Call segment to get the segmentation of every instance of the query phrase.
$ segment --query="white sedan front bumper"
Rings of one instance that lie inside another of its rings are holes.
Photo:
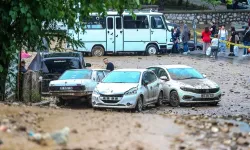
[[[220,102],[221,100],[221,91],[215,92],[217,93],[208,93],[200,94],[184,91],[180,90],[178,93],[179,94],[180,102],[181,103],[211,103]]]
[[[134,94],[135,95],[103,95],[95,93],[93,93],[92,96],[92,106],[95,108],[114,108],[127,109],[131,109],[135,108],[137,103],[137,99],[138,95]]]

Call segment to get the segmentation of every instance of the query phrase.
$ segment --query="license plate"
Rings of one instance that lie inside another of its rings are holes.
[[[72,90],[74,88],[72,87],[60,87],[60,90]]]
[[[213,98],[214,96],[214,94],[203,94],[202,93],[201,98]]]

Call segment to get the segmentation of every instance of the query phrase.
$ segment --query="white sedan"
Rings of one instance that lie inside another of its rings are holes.
[[[102,80],[109,72],[109,71],[101,69],[71,69],[73,70],[68,70],[63,73],[59,78],[58,80],[51,81],[49,85],[49,91],[52,96],[55,96],[59,98],[60,105],[61,104],[62,104],[67,100],[75,99],[90,100],[91,96],[92,93],[97,84],[102,81]]]
[[[157,66],[154,66],[147,68],[152,71],[162,80],[164,92],[164,99],[167,99],[171,106],[176,107],[180,105],[180,104],[201,103],[208,103],[214,105],[216,105],[220,102],[221,98],[221,91],[219,85],[212,81],[206,78],[205,75],[200,74],[198,71],[191,67],[183,65],[161,65]]]
[[[163,90],[160,81],[155,74],[151,71],[144,69],[121,69],[113,71],[107,75],[100,84],[97,85],[92,95],[92,106],[95,108],[114,108],[133,109],[138,111],[138,112],[142,111],[143,107],[150,104],[155,104],[158,106],[162,104],[163,98]]]

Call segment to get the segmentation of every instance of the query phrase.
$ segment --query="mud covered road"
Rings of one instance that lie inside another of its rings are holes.
[[[250,150],[250,122],[249,118],[250,114],[250,63],[238,64],[233,64],[229,61],[221,60],[215,61],[211,59],[205,58],[186,56],[151,56],[147,57],[143,56],[113,56],[108,59],[116,65],[116,69],[123,68],[144,68],[151,65],[166,64],[185,64],[193,67],[205,74],[220,85],[223,92],[222,100],[219,106],[215,107],[204,105],[196,105],[183,107],[173,108],[167,105],[157,108],[150,106],[141,113],[132,113],[128,111],[104,110],[100,111],[96,111],[83,105],[79,105],[67,106],[63,108],[51,107],[32,107],[17,103],[11,104],[0,104],[0,150],[148,150],[185,149],[194,150],[199,149],[246,150]],[[85,61],[91,63],[94,68],[105,68],[101,58],[86,57]],[[62,132],[62,129],[69,129],[69,132]],[[59,142],[63,140],[63,144]]]

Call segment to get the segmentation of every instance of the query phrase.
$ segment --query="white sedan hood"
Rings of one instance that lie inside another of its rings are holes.
[[[208,79],[191,79],[187,80],[182,80],[178,81],[178,84],[181,86],[193,88],[198,89],[209,89],[218,88],[219,86],[214,82]]]
[[[124,93],[132,88],[134,88],[138,86],[138,83],[99,83],[101,84],[97,85],[96,90],[98,90],[100,94],[105,94],[109,95],[116,94],[124,94]]]

